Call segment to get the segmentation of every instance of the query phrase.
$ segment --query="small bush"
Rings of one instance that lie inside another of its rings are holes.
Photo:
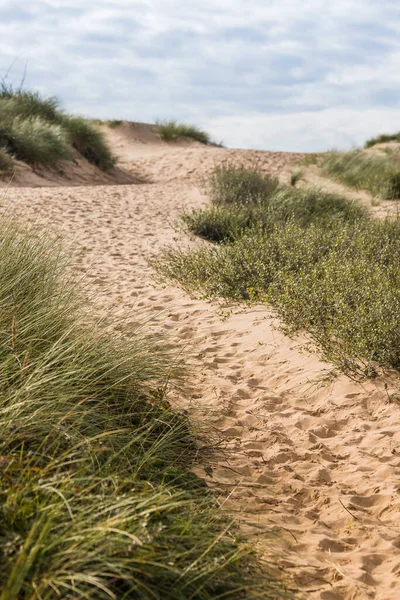
[[[169,120],[167,121],[158,121],[156,124],[158,134],[164,141],[173,141],[181,137],[186,137],[198,141],[203,144],[208,145],[212,143],[209,135],[204,131],[197,127],[176,122],[175,120]]]
[[[214,205],[227,205],[236,204],[245,205],[263,202],[279,188],[279,181],[276,177],[261,174],[257,170],[242,166],[230,165],[225,166],[219,166],[215,168],[210,178],[207,186],[207,190]]]
[[[115,166],[116,159],[109,148],[101,131],[93,124],[89,120],[79,117],[65,116],[62,121],[64,129],[67,131],[72,146],[85,158],[91,163],[105,171],[109,170]]]
[[[400,142],[400,133],[395,133],[397,134],[382,134],[374,138],[367,140],[364,147],[369,148],[377,144],[379,144],[394,141]]]
[[[356,151],[341,153],[342,152],[333,151],[326,154],[323,160],[322,167],[323,172],[348,185],[360,189],[367,189],[372,193],[387,199],[398,199],[400,196],[398,183],[400,171],[400,163],[398,153],[391,153],[383,155],[368,154],[362,151],[356,150]]]
[[[230,243],[251,229],[266,232],[281,224],[294,220],[304,227],[317,222],[331,222],[337,220],[345,222],[352,222],[359,219],[367,218],[367,211],[355,202],[337,194],[327,193],[317,189],[299,190],[279,185],[278,180],[241,167],[218,167],[210,177],[209,191],[214,207],[183,214],[181,218],[185,226],[192,232],[210,241]]]
[[[181,215],[181,219],[185,227],[190,231],[203,238],[213,242],[221,243],[223,242],[228,243],[233,241],[244,233],[248,229],[254,227],[258,220],[254,211],[250,211],[237,206],[234,210],[225,206],[217,206],[204,210],[194,210],[190,213],[185,213]]]
[[[285,321],[296,329],[307,329],[332,358],[352,357],[367,362],[376,361],[385,366],[400,368],[400,276],[398,266],[400,258],[400,221],[393,222],[387,221],[379,222],[361,221],[346,225],[325,223],[304,228],[293,222],[276,228],[267,234],[253,231],[235,240],[233,244],[203,248],[184,252],[170,248],[158,264],[158,269],[165,275],[176,280],[188,290],[202,290],[206,295],[240,301],[266,301],[272,303]]]
[[[290,183],[294,188],[297,184],[299,180],[300,181],[303,177],[304,176],[303,171],[299,170],[295,170],[297,171],[292,172],[290,179]]]

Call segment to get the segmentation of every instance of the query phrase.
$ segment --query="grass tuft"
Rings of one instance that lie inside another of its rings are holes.
[[[181,137],[187,137],[206,145],[211,145],[212,143],[210,136],[206,132],[195,126],[189,125],[172,120],[167,120],[163,121],[157,121],[156,124],[158,135],[165,141],[173,141]]]
[[[116,160],[108,146],[102,133],[96,126],[88,120],[81,117],[64,116],[63,121],[63,127],[67,132],[72,146],[85,158],[90,162],[102,170],[107,171],[111,169],[115,166]]]
[[[1,112],[1,104],[0,107],[0,147],[3,147],[6,152],[12,155],[17,159],[35,165],[53,165],[63,161],[71,160],[72,155],[65,130],[59,125],[44,121],[41,117],[37,116],[26,119],[18,116],[11,119],[4,118]]]
[[[13,162],[12,158],[4,149],[0,148],[0,172],[5,173],[7,173],[11,171],[13,167]]]
[[[394,141],[400,142],[400,131],[399,133],[391,134],[382,134],[373,138],[367,140],[364,147],[369,148],[377,144],[379,144]]]
[[[0,91],[0,108],[7,106],[6,110],[11,111],[14,115],[24,119],[35,117],[39,117],[45,121],[51,123],[60,124],[62,113],[59,102],[55,97],[44,98],[37,92],[22,91],[22,90],[15,92],[11,89],[3,87]]]
[[[322,169],[324,173],[331,176],[345,184],[358,189],[366,189],[372,193],[386,199],[396,199],[400,198],[400,156],[398,152],[391,152],[380,155],[376,154],[366,153],[360,150],[354,151],[341,153],[343,152],[332,151],[326,154],[323,160]]]

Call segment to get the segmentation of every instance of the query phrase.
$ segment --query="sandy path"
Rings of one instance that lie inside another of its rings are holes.
[[[155,256],[165,244],[184,237],[170,226],[181,208],[199,206],[207,202],[197,185],[206,171],[218,160],[261,161],[264,169],[280,173],[287,178],[297,155],[197,148],[155,147],[142,153],[130,146],[122,157],[125,169],[136,155],[134,167],[154,181],[146,185],[9,189],[3,203],[5,210],[39,222],[62,234],[77,250],[74,269],[87,273],[99,293],[99,305],[112,306],[115,316],[124,319],[125,332],[140,313],[154,330],[166,333],[180,347],[184,346],[189,360],[196,368],[195,377],[178,402],[201,417],[218,434],[222,447],[207,466],[213,468],[209,483],[222,491],[221,500],[236,513],[266,556],[272,550],[281,556],[277,558],[293,588],[301,586],[304,598],[329,600],[400,599],[400,524],[399,520],[400,430],[400,409],[384,389],[383,382],[376,380],[360,384],[334,372],[332,366],[307,349],[307,338],[289,339],[277,329],[278,323],[264,306],[241,310],[236,307],[218,307],[207,302],[191,299],[175,287],[155,285],[145,256]],[[283,534],[271,542],[264,534],[266,528]]]

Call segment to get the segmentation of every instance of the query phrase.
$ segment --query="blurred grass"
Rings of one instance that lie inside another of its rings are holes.
[[[400,140],[400,133],[396,133],[394,134],[382,134],[373,138],[368,139],[365,144],[365,148],[369,148],[377,144],[385,143],[395,141],[399,142]]]
[[[189,471],[198,453],[194,437],[184,413],[172,410],[165,398],[166,385],[179,382],[183,374],[165,340],[146,337],[139,326],[128,338],[110,332],[101,320],[95,320],[82,298],[81,287],[65,273],[66,257],[57,243],[49,244],[36,229],[25,230],[3,217],[0,223],[0,515],[0,600],[110,598],[175,600],[231,598],[288,598],[283,586],[259,568],[249,548],[238,539],[235,527],[228,521],[202,480]]]
[[[382,153],[367,153],[361,150],[355,150],[350,152],[342,152],[332,151],[325,154],[322,163],[322,172],[349,186],[359,189],[366,189],[375,195],[385,199],[400,199],[400,155],[398,151]]]
[[[0,148],[0,172],[5,173],[11,172],[12,170],[13,165],[13,161],[11,157],[4,149]]]

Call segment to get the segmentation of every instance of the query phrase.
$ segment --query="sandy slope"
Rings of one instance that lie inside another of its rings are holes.
[[[5,211],[45,224],[77,247],[74,269],[88,274],[99,292],[99,306],[111,306],[126,334],[140,313],[154,330],[167,333],[195,368],[194,378],[184,391],[171,390],[171,399],[203,419],[207,427],[211,426],[219,445],[214,455],[206,460],[207,482],[221,491],[221,502],[235,512],[266,558],[273,552],[293,588],[301,587],[304,598],[330,600],[380,599],[393,600],[400,598],[400,524],[399,520],[400,430],[400,407],[389,399],[398,380],[394,375],[387,391],[380,379],[358,383],[335,373],[333,367],[319,359],[306,338],[289,339],[276,327],[280,324],[265,307],[221,307],[189,297],[174,286],[155,284],[146,256],[155,256],[166,243],[194,243],[170,226],[181,208],[199,206],[207,202],[198,185],[205,173],[220,161],[258,162],[260,167],[287,179],[300,155],[210,148],[184,144],[169,145],[159,142],[147,127],[133,132],[125,127],[109,131],[109,137],[121,158],[121,168],[142,176],[152,183],[129,185],[88,186],[8,189],[2,205]],[[198,473],[205,477],[204,468],[198,467]],[[276,539],[265,533],[277,532]]]

